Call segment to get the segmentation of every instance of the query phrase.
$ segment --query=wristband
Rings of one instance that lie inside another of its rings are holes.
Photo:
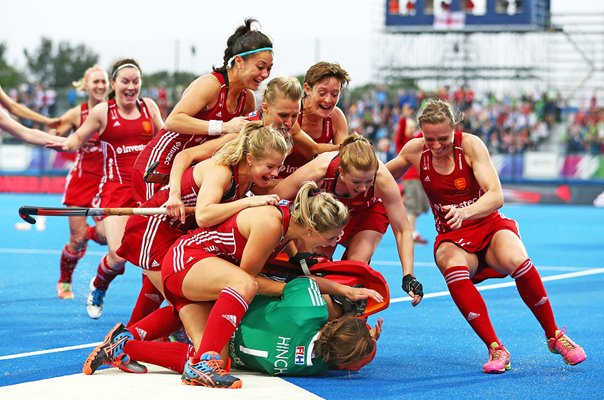
[[[222,127],[223,121],[219,120],[211,120],[209,121],[208,130],[208,135],[213,136],[220,136],[222,133]]]

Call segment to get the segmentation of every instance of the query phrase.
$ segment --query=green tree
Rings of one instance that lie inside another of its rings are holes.
[[[28,69],[36,81],[43,84],[47,84],[51,83],[53,66],[53,44],[51,39],[43,37],[38,48],[31,53],[26,49],[23,50],[25,56]]]
[[[99,56],[82,44],[72,47],[68,42],[59,42],[57,53],[54,59],[54,83],[56,87],[68,87],[72,82],[81,78],[86,70],[91,66],[98,63]]]
[[[51,39],[43,37],[39,45],[35,50],[31,52],[24,48],[24,52],[27,62],[28,69],[34,79],[46,86],[51,85],[58,87],[68,87],[72,82],[81,78],[87,68],[98,62],[98,55],[84,45],[80,44],[74,47],[69,43],[64,41],[60,43],[55,47]]]
[[[7,46],[3,41],[0,45],[0,86],[7,88],[14,88],[16,87],[25,80],[24,75],[15,68],[8,64],[5,57]]]

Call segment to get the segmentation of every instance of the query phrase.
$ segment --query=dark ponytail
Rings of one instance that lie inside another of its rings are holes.
[[[263,33],[258,30],[253,29],[252,25],[259,22],[255,19],[251,18],[246,18],[243,25],[240,25],[232,35],[227,39],[227,46],[224,52],[223,61],[223,65],[220,67],[213,67],[213,70],[217,72],[225,72],[232,66],[235,55],[240,55],[244,58],[247,56],[241,54],[244,53],[259,49],[268,49],[272,50],[273,45],[271,40]]]

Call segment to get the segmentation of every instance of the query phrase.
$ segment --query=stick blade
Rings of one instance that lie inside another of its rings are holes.
[[[36,224],[36,220],[30,215],[37,215],[37,207],[29,206],[21,206],[19,209],[19,216],[25,221],[31,224]]]

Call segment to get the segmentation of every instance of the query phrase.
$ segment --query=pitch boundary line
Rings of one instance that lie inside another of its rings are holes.
[[[0,357],[0,361],[12,359],[22,358],[59,352],[75,350],[86,348],[92,348],[97,346],[102,342],[95,342],[97,343],[92,343],[44,350],[1,356]],[[596,268],[587,270],[544,277],[542,279],[544,282],[568,279],[604,273],[604,268]],[[478,291],[482,291],[491,290],[515,286],[515,282],[513,281],[481,286],[477,286]],[[450,291],[442,291],[440,292],[428,293],[424,295],[424,299],[429,298],[441,297],[449,295]],[[412,301],[410,297],[398,297],[390,300],[390,303],[396,303],[408,301]]]

